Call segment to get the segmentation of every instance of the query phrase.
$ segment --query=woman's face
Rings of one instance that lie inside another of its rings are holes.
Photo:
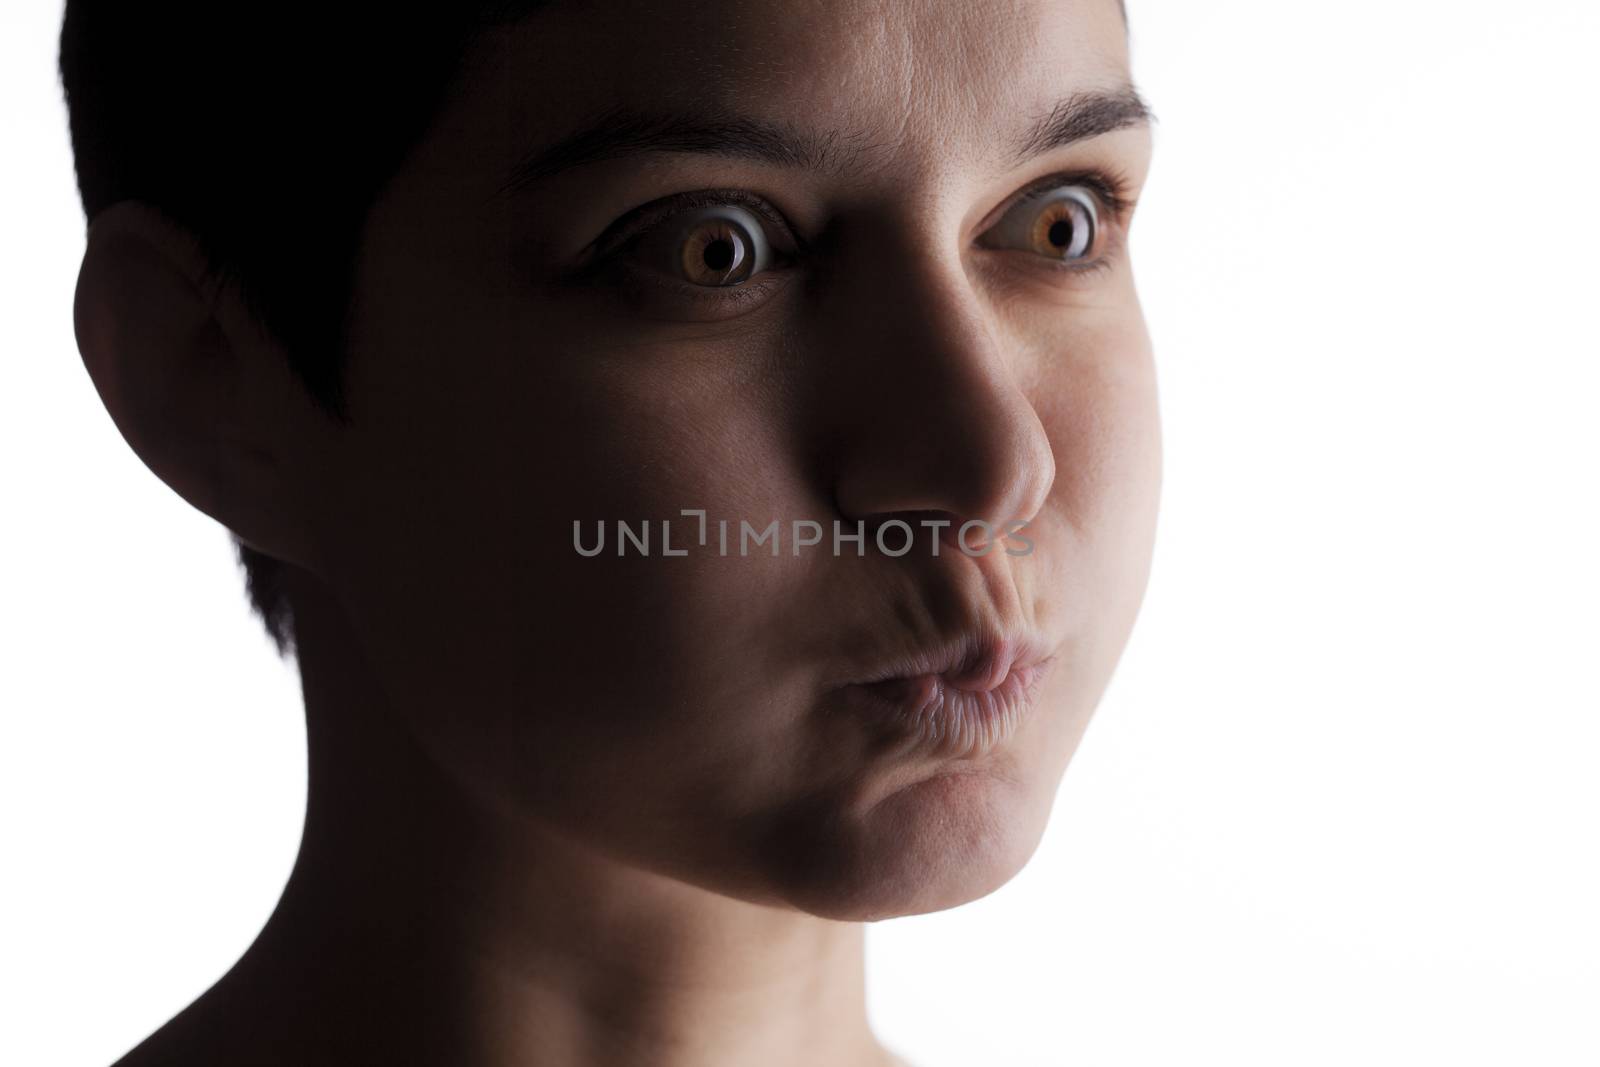
[[[613,857],[736,896],[847,920],[948,908],[998,888],[1034,851],[1060,778],[1125,643],[1145,585],[1155,519],[1160,463],[1155,377],[1126,247],[1128,212],[1148,169],[1149,133],[1130,94],[1124,24],[1116,0],[1025,0],[979,5],[943,0],[659,0],[635,4],[561,3],[481,42],[443,113],[371,212],[358,276],[349,384],[354,422],[318,467],[320,569],[347,609],[380,682],[425,748],[496,811],[572,836]],[[971,520],[1027,526],[1008,538],[953,534]],[[649,554],[617,534],[649,527]],[[776,520],[779,546],[753,540]]]

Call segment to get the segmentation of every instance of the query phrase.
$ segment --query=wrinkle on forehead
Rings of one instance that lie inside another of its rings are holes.
[[[1124,23],[1114,0],[761,0],[654,0],[647,4],[560,3],[514,31],[508,68],[518,81],[527,78],[524,121],[546,130],[618,100],[661,108],[707,109],[805,125],[834,138],[865,171],[887,163],[922,168],[991,153],[1037,113],[1074,89],[1113,87],[1128,78]]]

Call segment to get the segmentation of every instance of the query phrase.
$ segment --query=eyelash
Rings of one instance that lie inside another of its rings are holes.
[[[780,265],[786,265],[807,250],[782,215],[764,198],[740,189],[690,191],[642,206],[616,220],[593,242],[593,271],[598,272],[621,266],[627,286],[646,285],[656,292],[710,305],[729,306],[760,299],[773,287],[770,281],[754,280],[742,285],[719,287],[698,286],[657,278],[643,280],[642,272],[618,263],[632,245],[651,232],[655,225],[678,214],[703,207],[733,204],[750,210],[774,226],[797,251],[779,253]],[[1062,187],[1075,185],[1090,189],[1102,206],[1101,225],[1123,226],[1135,205],[1129,194],[1126,177],[1113,170],[1084,170],[1055,173],[1034,181],[1016,194],[996,216],[1000,217],[1032,199]],[[1037,257],[1045,270],[1081,278],[1110,270],[1118,244],[1110,239],[1101,255],[1088,263],[1070,263]]]

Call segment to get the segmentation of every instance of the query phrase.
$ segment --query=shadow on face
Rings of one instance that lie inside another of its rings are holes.
[[[992,891],[1018,870],[1038,843],[1056,787],[1123,646],[1145,586],[1160,475],[1155,380],[1126,248],[1130,216],[1148,165],[1149,132],[1129,82],[1124,23],[1114,0],[1030,0],[988,6],[901,0],[747,4],[698,1],[628,5],[560,4],[479,42],[445,110],[373,209],[364,235],[349,382],[354,425],[317,475],[335,505],[319,528],[334,587],[392,700],[427,750],[480,797],[583,839],[606,854],[736,896],[839,918],[877,918],[949,907]]]

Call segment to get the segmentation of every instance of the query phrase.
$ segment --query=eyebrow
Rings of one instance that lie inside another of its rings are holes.
[[[1034,125],[1018,147],[1012,162],[1015,167],[1035,156],[1113,131],[1134,126],[1147,125],[1155,121],[1153,112],[1134,87],[1126,85],[1115,90],[1075,93],[1058,102],[1051,112]]]
[[[748,160],[785,168],[837,173],[846,170],[869,148],[866,140],[834,130],[814,132],[740,115],[649,114],[618,106],[608,110],[580,130],[526,156],[514,165],[500,191],[510,196],[552,176],[586,164],[653,153],[690,153]],[[1013,148],[1013,167],[1035,156],[1122,128],[1151,123],[1155,116],[1131,84],[1112,90],[1079,91],[1067,96],[1025,130]]]

